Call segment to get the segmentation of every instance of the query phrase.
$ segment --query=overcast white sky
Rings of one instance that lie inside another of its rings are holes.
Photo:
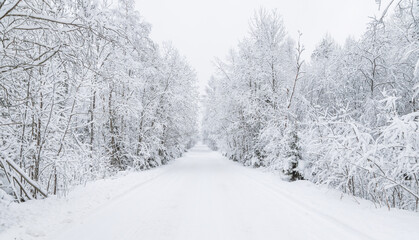
[[[247,34],[249,20],[257,9],[261,7],[272,9],[276,8],[283,17],[288,33],[295,37],[299,29],[303,33],[302,41],[306,48],[307,57],[327,32],[342,45],[348,36],[359,37],[364,31],[369,16],[373,16],[377,13],[378,7],[374,0],[213,0],[209,1],[187,0],[136,0],[136,7],[145,20],[152,24],[151,38],[159,43],[170,41],[188,60],[191,66],[196,69],[202,90],[213,72],[212,60],[216,57],[224,59],[230,48],[235,47],[239,41]]]

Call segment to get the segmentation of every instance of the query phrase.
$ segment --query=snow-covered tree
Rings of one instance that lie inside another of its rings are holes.
[[[17,0],[0,3],[0,39],[1,43],[0,62],[0,159],[17,164],[24,174],[36,181],[49,193],[64,194],[72,186],[94,178],[103,177],[118,171],[133,168],[144,169],[157,166],[181,155],[196,139],[197,104],[196,77],[192,69],[173,47],[161,50],[149,37],[151,28],[134,9],[134,1],[122,0],[110,5],[105,1],[88,0],[78,1],[21,1]],[[11,181],[6,187],[9,194],[18,183]],[[4,162],[0,167],[3,176],[9,169]]]

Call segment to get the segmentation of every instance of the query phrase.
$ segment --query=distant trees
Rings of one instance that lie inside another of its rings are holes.
[[[70,186],[117,171],[129,168],[145,169],[163,164],[183,153],[196,139],[196,113],[198,93],[195,85],[196,77],[192,69],[173,47],[167,46],[161,50],[149,37],[150,25],[141,19],[131,0],[120,0],[114,7],[106,5],[106,1],[24,1],[16,0],[1,2],[0,7],[0,158],[12,160],[28,173],[31,178],[37,181],[50,193],[65,193]]]
[[[218,70],[209,84],[205,102],[206,112],[203,125],[205,141],[218,148],[230,158],[246,165],[261,166],[279,170],[287,179],[294,180],[303,178],[318,183],[328,184],[350,194],[372,200],[379,205],[417,210],[419,199],[419,140],[418,89],[419,44],[418,31],[419,8],[414,1],[404,0],[390,2],[384,9],[382,17],[372,20],[363,36],[358,40],[348,38],[344,46],[340,46],[330,36],[326,36],[312,53],[310,61],[306,65],[298,57],[303,47],[288,37],[277,13],[260,10],[251,24],[250,35],[239,44],[237,50],[233,50],[226,61],[217,63]],[[394,14],[387,16],[388,8],[394,8]]]

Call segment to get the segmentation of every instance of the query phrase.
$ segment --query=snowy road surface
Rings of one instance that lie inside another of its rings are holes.
[[[346,195],[340,200],[341,195],[336,191],[318,187],[304,181],[293,183],[281,181],[278,176],[242,166],[223,157],[219,153],[210,151],[206,146],[198,145],[183,157],[158,170],[154,176],[142,182],[137,183],[121,194],[110,199],[84,217],[72,220],[51,232],[43,232],[36,234],[29,232],[17,239],[86,240],[108,240],[113,239],[128,240],[132,239],[141,240],[175,239],[188,240],[218,239],[235,240],[253,239],[258,240],[281,239],[287,240],[298,239],[340,239],[415,239],[411,236],[418,236],[419,216],[415,213],[396,210],[389,212],[385,209],[375,209],[370,202],[358,200],[360,204],[354,199]]]

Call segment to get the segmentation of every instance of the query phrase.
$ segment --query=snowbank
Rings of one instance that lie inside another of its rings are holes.
[[[163,167],[140,172],[122,172],[112,178],[99,180],[87,183],[86,186],[78,186],[65,197],[59,198],[55,196],[51,196],[47,199],[30,201],[20,204],[12,202],[7,203],[6,201],[0,202],[0,239],[39,239],[39,237],[46,237],[49,233],[59,231],[75,219],[82,219],[98,209],[105,206],[109,202],[123,195],[157,177],[166,171],[170,165]]]

